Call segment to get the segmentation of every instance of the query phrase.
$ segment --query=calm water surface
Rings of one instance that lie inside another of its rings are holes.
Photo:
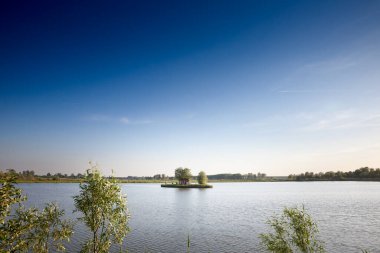
[[[266,220],[276,213],[280,213],[284,207],[304,204],[319,226],[321,238],[324,242],[328,252],[360,252],[360,249],[367,249],[373,252],[380,252],[380,182],[283,182],[269,183],[215,183],[213,189],[183,189],[161,188],[159,184],[123,184],[122,188],[128,198],[128,206],[131,214],[130,225],[131,231],[127,237],[126,245],[130,252],[186,252],[187,236],[190,235],[191,243],[191,252],[263,252],[259,244],[258,236],[267,230]],[[55,201],[66,210],[66,215],[74,219],[79,215],[72,212],[74,208],[72,196],[78,194],[79,190],[78,184],[20,184],[29,198],[28,203],[41,207],[45,202]],[[81,244],[87,238],[88,232],[84,226],[77,223],[75,227],[75,233],[68,248],[69,252],[78,252]]]

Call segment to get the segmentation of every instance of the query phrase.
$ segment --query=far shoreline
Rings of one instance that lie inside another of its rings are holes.
[[[350,179],[328,180],[329,179],[311,180],[296,180],[278,179],[256,180],[209,180],[209,183],[253,183],[276,182],[380,182],[380,179],[354,179]],[[44,183],[58,184],[65,183],[80,183],[84,181],[79,179],[77,180],[70,180],[64,179],[62,180],[16,180],[16,183],[37,183],[35,184]],[[147,180],[119,180],[119,183],[128,184],[162,184],[171,185],[176,183],[173,181],[148,180]]]

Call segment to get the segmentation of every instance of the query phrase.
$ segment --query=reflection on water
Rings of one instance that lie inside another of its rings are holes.
[[[304,204],[319,226],[322,240],[326,242],[327,252],[360,252],[360,249],[368,249],[374,252],[380,252],[380,244],[378,240],[380,236],[380,182],[283,182],[281,183],[218,183],[211,189],[183,189],[161,188],[159,184],[122,184],[123,191],[128,195],[128,206],[131,213],[130,227],[131,231],[128,235],[126,244],[130,252],[143,252],[147,249],[151,252],[186,252],[187,235],[190,235],[192,252],[261,252],[258,235],[267,229],[265,222],[271,216],[282,211],[283,207]],[[28,203],[40,206],[47,202],[54,201],[58,202],[66,211],[67,216],[73,218],[78,217],[79,213],[73,213],[73,196],[79,193],[79,184],[20,184],[29,198]],[[68,248],[70,253],[79,251],[81,243],[86,240],[88,232],[83,225],[77,224],[75,228],[75,233]]]

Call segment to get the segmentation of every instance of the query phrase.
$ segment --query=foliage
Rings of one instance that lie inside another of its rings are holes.
[[[242,180],[244,179],[243,175],[239,173],[233,174],[226,173],[224,174],[209,175],[208,178],[211,180]]]
[[[8,176],[12,176],[13,177],[19,182],[36,182],[51,181],[76,182],[80,181],[84,176],[83,175],[79,173],[76,175],[72,173],[71,175],[59,173],[55,173],[55,174],[48,173],[45,175],[36,175],[34,171],[32,170],[24,170],[20,172],[17,172],[13,169],[9,169],[5,172],[1,172],[0,170],[0,178],[4,178]]]
[[[7,217],[6,221],[0,226],[0,248],[5,252],[28,252],[31,242],[29,239],[31,232],[33,228],[36,223],[36,219],[35,212],[38,210],[32,209],[25,209],[21,206],[15,210],[15,214]]]
[[[0,248],[5,252],[49,252],[49,248],[55,251],[65,251],[63,244],[64,239],[68,241],[73,232],[73,226],[69,221],[60,219],[65,214],[54,204],[47,204],[41,213],[37,208],[32,208],[26,209],[21,202],[27,199],[21,195],[21,189],[15,187],[14,183],[15,177],[11,174],[5,177],[0,190],[0,195],[2,200],[0,206]],[[15,210],[13,215],[9,215],[13,205],[18,203],[19,205]]]
[[[4,224],[6,218],[10,213],[12,205],[18,203],[22,202],[24,199],[21,194],[22,193],[21,189],[15,187],[15,183],[16,177],[12,175],[4,175],[6,176],[2,179],[0,191],[0,225]]]
[[[203,185],[207,184],[208,179],[206,173],[204,171],[200,171],[202,172],[199,172],[197,179],[199,184]]]
[[[180,167],[175,170],[175,178],[180,181],[191,181],[189,180],[193,177],[192,176],[190,169],[186,168],[184,168]]]
[[[73,233],[73,223],[68,221],[60,219],[64,216],[64,211],[58,208],[57,204],[53,203],[48,203],[42,211],[43,212],[36,213],[36,224],[32,232],[31,238],[33,242],[33,246],[32,247],[35,252],[47,253],[49,248],[55,249],[57,251],[64,251],[65,249],[63,243],[63,239],[68,241]]]
[[[333,171],[314,173],[312,172],[308,172],[302,173],[298,175],[290,175],[289,174],[288,179],[300,181],[326,180],[380,180],[380,168],[375,169],[373,168],[363,167],[359,169],[357,169],[354,171],[343,172],[341,171],[333,172]]]
[[[92,233],[92,237],[84,244],[81,252],[91,252],[95,253],[108,252],[112,243],[116,243],[120,245],[120,247],[129,230],[128,223],[129,216],[126,203],[126,197],[121,193],[121,189],[117,182],[114,178],[103,178],[96,166],[92,166],[87,172],[84,182],[80,184],[80,194],[74,197],[74,199],[76,210],[82,212],[83,216],[78,219],[88,227]]]
[[[243,180],[260,181],[265,180],[267,177],[268,176],[264,173],[262,173],[258,172],[257,174],[249,173],[244,175],[239,173],[232,174],[228,173],[222,174],[210,175],[207,177],[211,180]]]
[[[265,234],[261,234],[260,236],[262,243],[268,251],[278,253],[287,253],[300,252],[304,253],[325,252],[322,243],[316,239],[318,233],[318,229],[316,223],[312,219],[310,215],[306,213],[304,207],[300,209],[296,208],[285,208],[282,215],[279,217],[274,217],[267,222],[273,230],[273,233]]]
[[[0,191],[0,249],[5,252],[24,251],[28,250],[28,242],[26,239],[27,234],[31,228],[32,223],[26,223],[23,221],[27,220],[31,217],[24,217],[24,220],[16,218],[11,217],[10,215],[13,205],[19,204],[27,198],[22,196],[22,192],[20,188],[15,187],[15,183],[16,177],[13,173],[7,173],[2,179]],[[21,207],[16,210],[16,215],[21,208]]]

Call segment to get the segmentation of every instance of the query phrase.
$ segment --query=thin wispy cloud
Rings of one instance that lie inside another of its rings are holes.
[[[346,70],[356,66],[358,65],[358,61],[349,56],[345,57],[337,57],[320,61],[319,61],[308,63],[302,66],[299,70],[299,72],[318,73],[318,74],[323,73],[327,73]]]
[[[299,65],[289,72],[272,90],[272,92],[283,94],[296,94],[301,93],[305,94],[320,93],[342,93],[350,91],[345,87],[340,86],[336,78],[337,78],[343,74],[349,76],[354,69],[358,68],[362,64],[364,56],[357,52],[342,56],[336,56],[317,61],[313,61],[302,64]]]
[[[91,115],[90,115],[86,117],[85,116],[85,120],[97,122],[106,122],[111,120],[112,119],[108,116],[100,114],[93,114]]]
[[[380,113],[366,113],[351,109],[332,112],[310,112],[312,113],[302,112],[294,114],[275,115],[267,118],[246,123],[241,126],[244,128],[253,128],[257,131],[270,132],[282,131],[285,129],[291,129],[291,131],[310,132],[327,131],[347,129],[372,128],[380,127]]]
[[[146,125],[151,124],[157,122],[150,119],[144,118],[133,118],[125,116],[117,117],[113,116],[109,116],[101,114],[94,114],[86,117],[84,118],[88,121],[96,122],[100,123],[104,122],[117,123],[125,125]],[[177,118],[162,119],[160,122],[167,122],[176,121],[191,120],[195,118],[197,114],[193,113],[189,113],[177,117]]]
[[[127,125],[142,125],[149,124],[153,123],[153,121],[148,119],[129,119],[131,118],[125,116],[121,117],[113,117],[105,115],[99,114],[95,114],[85,117],[85,120],[98,123],[115,123]]]
[[[189,120],[193,119],[198,115],[195,113],[189,113],[184,115],[184,119]]]
[[[295,90],[290,89],[288,90],[279,90],[276,92],[281,93],[328,93],[341,92],[338,90],[301,90],[293,89]]]
[[[320,157],[333,156],[349,154],[354,154],[363,152],[365,153],[369,151],[376,151],[380,149],[380,143],[376,143],[372,145],[364,145],[353,147],[349,147],[336,151],[323,151],[304,154],[305,155],[309,157]]]
[[[120,122],[127,125],[131,123],[129,119],[126,117],[122,117],[121,119],[120,117]]]
[[[124,124],[127,125],[144,125],[153,123],[153,121],[151,120],[132,120],[127,117],[121,117],[119,121]]]
[[[135,124],[151,124],[154,122],[151,120],[138,120],[133,123]]]
[[[380,114],[361,114],[357,112],[349,111],[341,111],[324,117],[320,117],[313,122],[306,126],[300,129],[306,131],[318,131],[329,130],[350,129],[365,128],[380,127]]]

